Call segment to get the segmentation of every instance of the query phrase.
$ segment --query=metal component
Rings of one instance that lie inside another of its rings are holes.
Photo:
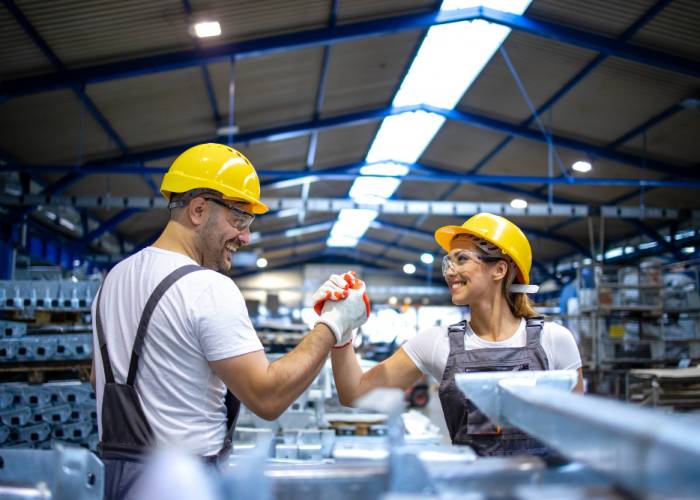
[[[492,419],[514,425],[551,446],[566,455],[610,476],[630,490],[646,498],[652,493],[677,498],[694,498],[700,490],[700,477],[697,473],[697,465],[700,460],[700,437],[691,423],[678,418],[622,403],[597,397],[572,394],[565,390],[566,374],[557,379],[547,376],[552,372],[528,372],[529,378],[516,373],[490,373],[457,375],[457,384]],[[546,387],[550,383],[560,388]],[[568,379],[573,380],[573,371]]]
[[[31,450],[5,449],[0,451],[0,497],[9,499],[32,498],[49,498],[53,500],[97,500],[103,497],[103,483],[104,473],[102,463],[89,451],[81,448],[67,447],[60,447],[54,450]]]

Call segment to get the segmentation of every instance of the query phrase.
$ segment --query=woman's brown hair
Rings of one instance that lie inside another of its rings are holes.
[[[527,294],[523,293],[513,293],[509,292],[509,288],[513,283],[516,276],[515,267],[512,262],[508,262],[509,270],[507,277],[503,281],[502,290],[506,298],[509,307],[512,313],[517,317],[523,317],[527,318],[540,316],[540,314],[536,312]]]

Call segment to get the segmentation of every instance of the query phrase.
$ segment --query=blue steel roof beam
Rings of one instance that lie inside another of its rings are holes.
[[[87,234],[80,240],[80,244],[84,246],[88,245],[106,233],[111,231],[134,214],[143,211],[140,209],[130,208],[121,211],[114,216],[107,220],[102,222],[101,225]]]
[[[573,178],[537,176],[493,175],[478,175],[460,174],[422,164],[405,164],[412,172],[401,177],[401,179],[425,182],[452,182],[456,184],[478,184],[535,198],[544,201],[548,200],[547,196],[532,191],[516,188],[510,184],[536,185],[541,184],[565,185],[606,186],[622,186],[652,188],[661,187],[700,188],[700,180],[646,179],[620,178]],[[261,186],[268,189],[287,187],[291,183],[296,181],[300,183],[309,178],[343,181],[354,180],[360,168],[374,163],[358,162],[313,172],[294,170],[257,170],[258,176],[263,179]],[[126,165],[113,164],[105,167],[85,167],[78,170],[82,175],[107,174],[121,175],[144,174],[154,175],[166,173],[168,167],[134,167]],[[5,163],[5,171],[33,173],[65,173],[76,172],[76,167],[72,165],[39,165],[12,163]],[[555,197],[556,203],[578,203],[573,200],[561,197]]]
[[[412,227],[408,227],[395,224],[375,220],[370,226],[371,228],[382,229],[386,229],[399,232],[406,235],[432,241],[434,244],[434,234],[418,230]],[[590,257],[590,252],[574,241],[569,238],[530,228],[519,226],[525,234],[561,243],[571,247],[583,253]]]
[[[700,177],[700,173],[694,172],[691,168],[674,165],[651,159],[646,160],[636,155],[614,151],[604,146],[589,144],[578,140],[551,134],[551,139],[555,145],[589,154],[642,169],[674,174],[681,177],[694,178]],[[442,115],[448,119],[458,121],[479,127],[506,133],[536,142],[547,143],[547,139],[537,131],[500,120],[470,112],[457,110],[447,110],[427,105],[420,106],[426,111]]]
[[[624,219],[630,224],[640,230],[654,241],[671,253],[677,260],[681,260],[684,257],[679,248],[674,245],[673,241],[667,241],[657,230],[638,220],[634,219]]]
[[[607,145],[607,148],[611,149],[615,149],[626,142],[673,115],[682,110],[682,106],[678,104],[674,104],[655,115],[640,125],[625,133]],[[622,198],[620,198],[611,202],[613,204],[623,201],[638,195],[639,191],[638,190],[630,193]],[[668,176],[663,179],[666,180],[674,179],[674,176]],[[545,189],[544,185],[540,190]]]
[[[586,77],[608,57],[608,54],[599,54],[573,77],[556,92],[543,104],[537,110],[537,115],[542,115]],[[623,33],[617,40],[620,42],[626,42],[640,29],[673,0],[660,0],[643,14],[639,19],[623,32]],[[468,173],[476,173],[482,168],[506,146],[512,141],[513,136],[509,136],[500,143],[471,169]],[[522,126],[528,126],[534,121],[535,116],[531,115],[528,119],[521,123]],[[612,150],[616,146],[608,145]]]
[[[305,122],[245,133],[237,136],[237,143],[250,143],[268,140],[281,140],[308,134],[312,130],[330,129],[380,120],[385,117],[418,110],[422,110],[442,115],[448,119],[462,122],[471,125],[513,135],[537,142],[546,142],[545,138],[537,131],[504,121],[470,112],[454,110],[447,110],[426,105],[399,107],[387,107]],[[557,145],[639,168],[672,173],[679,177],[698,178],[700,174],[689,168],[650,159],[645,160],[639,156],[614,151],[607,148],[560,136],[553,135],[552,140]],[[113,163],[146,162],[176,155],[190,147],[200,142],[190,143],[131,154],[127,157],[114,157],[86,162],[87,167],[106,165]],[[223,137],[210,138],[211,142],[223,141]]]
[[[219,125],[221,121],[221,116],[218,110],[218,108],[215,91],[212,84],[208,68],[206,63],[202,63],[200,66],[204,85],[206,92],[212,111],[213,120],[215,125]],[[191,18],[193,12],[189,0],[182,0],[184,10],[188,17]],[[201,48],[201,45],[198,39],[194,38],[195,47]]]
[[[253,57],[304,48],[418,29],[426,29],[432,26],[470,20],[481,19],[517,30],[595,51],[700,78],[700,66],[697,62],[662,52],[633,45],[597,35],[547,22],[482,7],[405,15],[306,31],[189,50],[113,63],[18,79],[0,84],[0,97],[12,97],[79,85],[89,84],[159,72],[169,71],[206,63],[226,61],[232,58]]]

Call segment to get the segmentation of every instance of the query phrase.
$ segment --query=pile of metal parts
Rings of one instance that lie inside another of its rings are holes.
[[[627,401],[657,407],[665,407],[677,410],[688,410],[700,408],[700,366],[690,368],[658,369],[634,369],[629,371],[627,375]]]
[[[6,364],[34,362],[71,361],[83,361],[90,360],[92,355],[92,335],[90,331],[90,325],[62,326],[55,325],[32,328],[29,332],[26,323],[10,321],[0,321],[0,366]]]
[[[0,281],[0,310],[42,310],[65,311],[88,310],[99,286],[99,282],[87,281],[82,282],[64,281],[12,280]]]
[[[358,402],[359,408],[387,415],[387,436],[355,443],[352,454],[342,454],[339,442],[332,443],[331,459],[283,460],[272,458],[277,451],[268,432],[259,432],[255,444],[245,452],[236,454],[221,475],[215,475],[200,461],[173,451],[161,451],[152,459],[140,485],[140,498],[155,500],[163,499],[242,500],[360,498],[364,500],[425,498],[444,499],[551,499],[574,498],[623,499],[697,498],[700,487],[700,437],[694,422],[628,404],[569,392],[578,378],[575,371],[551,371],[543,372],[496,372],[457,375],[458,386],[497,424],[517,426],[541,440],[573,461],[567,465],[553,467],[534,457],[478,458],[469,448],[406,442],[401,416],[404,405],[402,391],[387,389],[375,391]],[[52,498],[92,499],[100,479],[100,472],[89,469],[92,465],[85,450],[33,451],[35,455],[1,454],[5,467],[0,469],[0,494],[17,487]],[[48,453],[55,463],[65,463],[70,452],[74,466],[49,467]]]
[[[98,442],[96,419],[97,417],[94,393],[90,385],[76,381],[68,381],[34,385],[15,383],[0,384],[0,446],[14,448],[31,448],[52,449],[62,443],[84,446],[94,451]]]

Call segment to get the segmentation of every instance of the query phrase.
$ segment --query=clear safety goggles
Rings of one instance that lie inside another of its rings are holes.
[[[480,254],[476,252],[468,250],[461,250],[450,255],[444,255],[442,262],[442,273],[445,278],[449,272],[458,273],[471,263],[480,261],[487,262],[495,262],[499,260],[509,260],[504,257],[492,256]],[[533,294],[538,292],[539,286],[535,285],[513,284],[509,286],[509,292],[514,293],[520,293]]]
[[[226,203],[222,199],[205,197],[204,199],[215,203],[229,210],[232,217],[229,222],[236,230],[243,231],[250,227],[256,216]]]
[[[471,263],[482,261],[485,262],[495,262],[504,259],[501,257],[485,255],[469,250],[465,249],[444,256],[442,260],[442,273],[445,277],[450,270],[456,274]]]

